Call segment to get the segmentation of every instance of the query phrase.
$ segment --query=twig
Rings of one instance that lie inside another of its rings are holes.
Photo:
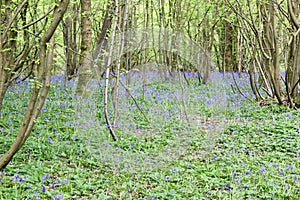
[[[243,93],[240,89],[238,85],[233,72],[232,71],[232,76],[236,87],[239,93],[245,98],[249,101],[253,103],[254,103],[254,101],[245,95]]]
[[[108,109],[108,92],[109,76],[110,70],[109,66],[106,70],[106,80],[105,85],[104,102],[104,109],[106,122],[110,133],[114,141],[117,141],[118,139],[117,135],[116,135],[114,130],[112,126],[109,118]]]
[[[40,21],[43,19],[52,12],[55,8],[55,6],[53,7],[50,9],[49,9],[47,13],[46,13],[42,16],[36,20],[32,22],[21,27],[21,29],[24,29],[29,27],[30,26],[31,26]]]

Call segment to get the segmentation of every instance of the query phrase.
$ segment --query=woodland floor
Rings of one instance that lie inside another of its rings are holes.
[[[131,92],[147,118],[143,116],[132,99],[126,97],[126,91],[120,87],[119,111],[116,129],[119,138],[118,142],[113,142],[107,130],[103,113],[103,105],[102,86],[97,86],[90,98],[78,103],[73,97],[75,82],[69,82],[64,89],[62,76],[53,76],[51,89],[45,106],[28,141],[0,177],[0,199],[207,199],[300,199],[300,136],[299,132],[300,112],[275,105],[260,107],[257,103],[249,102],[234,90],[235,84],[229,75],[212,74],[209,85],[201,85],[192,76],[188,75],[189,85],[184,81],[182,90],[178,80],[171,78],[167,81],[163,81],[154,73],[148,74],[148,86],[143,89],[138,73],[133,73],[132,78]],[[0,154],[4,153],[12,143],[21,120],[30,94],[30,82],[24,81],[10,88],[4,103],[4,109],[0,116]],[[252,98],[246,74],[236,79],[244,94]],[[22,98],[16,95],[22,93]],[[113,113],[111,104],[109,110]]]

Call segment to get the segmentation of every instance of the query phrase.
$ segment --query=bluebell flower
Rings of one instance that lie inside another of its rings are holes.
[[[217,158],[215,154],[213,154],[213,157],[214,161],[217,161]]]
[[[291,118],[292,116],[292,112],[291,114],[290,112],[286,114],[286,116],[287,118]]]
[[[285,189],[288,190],[289,186],[290,185],[285,185]]]
[[[13,181],[18,182],[20,180],[21,176],[20,174],[14,174],[12,178]]]
[[[58,194],[55,198],[55,200],[63,200],[63,198],[62,194]]]
[[[44,186],[42,186],[42,192],[45,193],[46,191],[46,187]]]
[[[259,170],[260,173],[264,173],[265,171],[265,166],[261,166],[263,167]]]
[[[54,191],[55,187],[55,186],[59,183],[56,181],[54,181],[51,187]]]
[[[20,178],[22,176],[20,174],[16,174],[11,178],[14,180],[16,180]]]
[[[237,173],[235,171],[233,174],[233,178],[236,178],[237,177]]]
[[[228,183],[225,187],[226,190],[230,190],[231,189],[231,185],[229,184]]]
[[[166,176],[165,181],[169,181],[170,180],[170,176]]]
[[[52,144],[53,142],[50,136],[49,135],[47,141],[48,139],[48,143]]]
[[[282,175],[286,174],[285,173],[279,170],[278,169],[277,174]]]
[[[50,178],[50,175],[48,174],[46,174],[42,176],[42,181],[44,181],[49,178]]]

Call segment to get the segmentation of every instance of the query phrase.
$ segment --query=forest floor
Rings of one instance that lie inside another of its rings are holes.
[[[103,82],[96,84],[90,98],[79,101],[74,98],[75,82],[68,82],[65,88],[62,76],[54,76],[47,101],[29,139],[0,177],[0,199],[208,199],[298,199],[300,195],[300,135],[299,131],[300,121],[300,112],[276,105],[271,105],[262,107],[240,95],[235,88],[234,80],[228,75],[212,74],[210,84],[202,85],[188,73],[187,82],[170,77],[163,80],[155,73],[147,73],[147,84],[144,88],[139,73],[132,73],[130,90],[138,105],[126,94],[126,90],[120,86],[118,102],[118,115],[116,123],[116,130],[119,140],[115,142],[110,138],[103,113]],[[0,156],[8,149],[15,137],[30,95],[30,84],[25,80],[10,88],[4,102],[4,108],[0,116]],[[244,95],[253,99],[246,74],[236,78]],[[109,110],[113,120],[113,108],[110,103]],[[143,110],[143,115],[137,106]]]

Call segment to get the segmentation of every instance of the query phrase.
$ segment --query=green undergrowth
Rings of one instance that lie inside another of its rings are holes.
[[[88,121],[84,121],[87,125],[78,120],[77,111],[73,103],[73,87],[63,87],[59,81],[52,84],[46,104],[29,139],[0,177],[0,199],[298,199],[300,195],[300,135],[299,131],[300,115],[299,111],[273,105],[263,107],[245,100],[229,88],[232,80],[228,78],[217,86],[215,84],[199,85],[196,80],[190,79],[190,86],[184,83],[184,92],[180,91],[179,83],[154,80],[148,84],[146,90],[137,85],[131,88],[132,95],[145,114],[143,115],[131,98],[126,98],[126,93],[120,88],[119,111],[116,132],[120,138],[117,142],[112,141],[107,130],[103,113],[102,92],[95,92],[90,100],[95,102],[94,108],[96,124],[90,125]],[[0,152],[1,156],[9,148],[15,137],[24,113],[30,93],[27,82],[11,87],[6,97],[0,119]],[[111,114],[113,105],[108,105]],[[18,94],[22,92],[22,99]]]

